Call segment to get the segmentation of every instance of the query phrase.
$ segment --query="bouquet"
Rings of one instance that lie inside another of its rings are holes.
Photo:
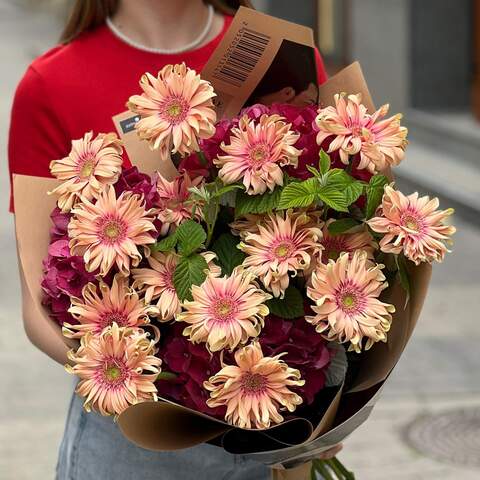
[[[387,343],[396,321],[395,311],[406,307],[388,299],[389,285],[400,284],[407,303],[412,289],[408,275],[417,265],[442,261],[455,228],[446,222],[453,210],[439,210],[438,200],[397,191],[389,170],[403,160],[408,132],[401,124],[401,115],[387,116],[388,106],[368,112],[360,94],[335,93],[330,106],[255,105],[245,108],[236,117],[217,121],[213,100],[215,95],[212,85],[183,64],[165,66],[156,76],[146,73],[139,82],[144,93],[130,97],[128,108],[140,118],[134,127],[140,139],[158,152],[158,171],[150,176],[135,167],[122,167],[122,143],[115,134],[88,134],[73,142],[69,156],[51,162],[51,173],[59,182],[49,193],[55,197],[49,248],[43,266],[43,301],[68,338],[80,342],[70,351],[67,371],[80,377],[76,392],[84,398],[84,408],[120,418],[141,403],[161,400],[201,414],[220,428],[208,441],[233,427],[239,432],[277,430],[281,425],[303,420],[317,426],[366,368],[360,361],[381,343]],[[312,464],[325,477],[353,478],[336,459]],[[162,164],[171,158],[179,170],[175,178],[162,175]],[[294,443],[284,439],[275,448]]]

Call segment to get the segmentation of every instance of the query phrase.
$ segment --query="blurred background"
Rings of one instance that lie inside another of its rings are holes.
[[[414,336],[399,364],[391,376],[370,419],[347,440],[340,458],[355,471],[359,480],[442,480],[457,479],[472,480],[480,478],[480,371],[479,358],[480,264],[477,253],[480,239],[480,99],[480,0],[256,0],[255,4],[260,10],[312,27],[330,74],[334,73],[353,60],[360,60],[376,104],[391,102],[392,112],[403,111],[411,140],[406,159],[396,171],[398,183],[405,192],[417,190],[439,196],[443,205],[456,207],[455,223],[458,229],[453,252],[442,265],[436,265],[428,298]],[[8,213],[9,188],[6,151],[10,109],[15,87],[30,62],[56,43],[70,3],[66,0],[0,0],[0,54],[2,77],[0,83],[0,202],[0,320],[0,393],[3,401],[0,413],[0,480],[53,479],[57,453],[73,381],[63,370],[30,345],[23,332],[14,238],[13,216]]]

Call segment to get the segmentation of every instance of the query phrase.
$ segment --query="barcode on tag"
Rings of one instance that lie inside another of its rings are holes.
[[[240,87],[246,80],[257,64],[268,45],[271,37],[262,33],[246,28],[242,28],[232,44],[213,73],[213,77],[235,86]]]

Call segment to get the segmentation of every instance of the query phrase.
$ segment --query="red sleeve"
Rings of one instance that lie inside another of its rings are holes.
[[[69,141],[61,122],[50,100],[44,80],[34,68],[30,67],[18,85],[13,102],[9,135],[8,151],[10,178],[11,182],[13,173],[46,177],[50,176],[49,165],[51,160],[64,157],[69,152]],[[13,211],[13,192],[11,183],[10,211]]]
[[[316,47],[315,49],[315,58],[317,70],[318,81],[319,85],[325,83],[328,78],[327,72],[326,72],[323,60],[319,51]]]

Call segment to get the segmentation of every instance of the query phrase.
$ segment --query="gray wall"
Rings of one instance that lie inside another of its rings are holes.
[[[412,107],[423,109],[448,108],[458,109],[466,107],[470,104],[470,92],[472,57],[471,45],[472,41],[472,0],[411,0],[410,18],[411,28],[411,40],[410,49],[411,53],[410,78],[412,87],[411,96]]]
[[[316,21],[315,17],[316,7],[316,2],[312,0],[254,0],[254,5],[258,8],[274,16],[281,18],[297,23],[313,27]]]
[[[351,58],[360,61],[376,104],[390,103],[393,111],[403,111],[409,103],[408,42],[409,0],[352,0],[351,5],[352,10],[351,27]]]

